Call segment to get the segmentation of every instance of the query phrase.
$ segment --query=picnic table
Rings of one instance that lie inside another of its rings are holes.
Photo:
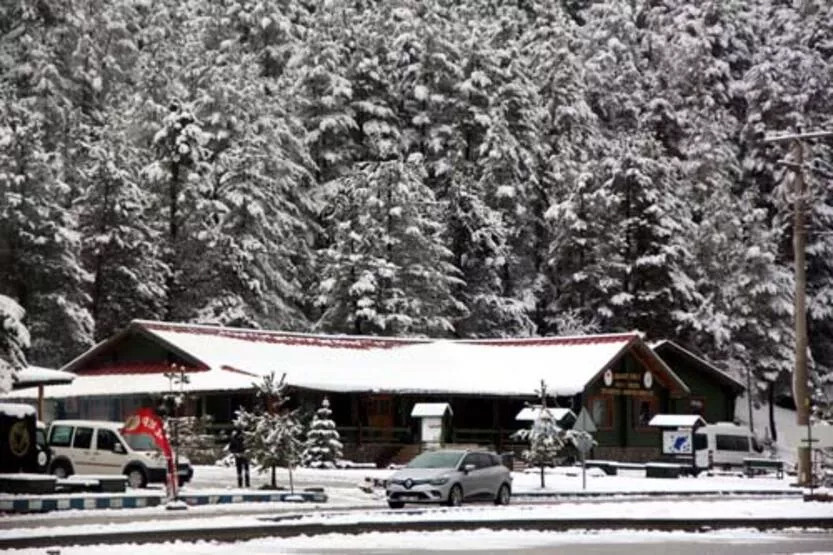
[[[674,463],[656,462],[645,463],[646,477],[651,478],[679,478],[681,474],[683,474],[687,467],[684,465]]]
[[[744,464],[744,472],[746,476],[751,477],[760,472],[756,472],[760,470],[766,471],[774,470],[778,479],[783,478],[784,472],[784,462],[778,459],[756,458],[745,458],[743,462]]]

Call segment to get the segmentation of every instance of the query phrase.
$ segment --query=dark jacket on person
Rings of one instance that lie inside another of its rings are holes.
[[[242,456],[245,452],[245,448],[243,435],[240,431],[235,431],[232,435],[229,444],[229,452],[237,456]]]

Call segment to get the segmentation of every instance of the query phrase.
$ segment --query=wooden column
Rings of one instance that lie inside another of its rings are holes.
[[[38,420],[44,420],[44,386],[39,384],[38,389],[37,414]]]

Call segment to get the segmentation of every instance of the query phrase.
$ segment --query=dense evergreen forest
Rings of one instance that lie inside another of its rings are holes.
[[[788,145],[761,143],[767,133],[833,128],[833,2],[816,0],[0,0],[0,291],[24,307],[31,340],[29,362],[58,367],[135,318],[336,333],[449,337],[525,336],[642,330],[649,340],[670,337],[746,380],[747,369],[759,393],[790,376],[793,357],[792,197]],[[833,143],[818,140],[807,147],[809,319],[814,386],[833,374]]]

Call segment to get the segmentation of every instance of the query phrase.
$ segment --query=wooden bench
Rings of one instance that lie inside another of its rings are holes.
[[[645,463],[646,477],[651,478],[679,478],[684,470],[684,466],[679,464],[658,462]]]
[[[759,474],[758,470],[766,471],[770,470],[774,470],[778,479],[783,478],[784,472],[784,464],[783,460],[758,458],[745,458],[743,462],[745,476],[750,477]]]
[[[618,468],[617,463],[611,461],[597,460],[586,460],[585,463],[586,468],[598,468],[605,472],[606,475],[618,475]]]
[[[64,479],[58,480],[58,489],[67,492],[91,492],[114,493],[122,493],[126,491],[127,477],[123,475],[74,475]]]
[[[0,474],[0,492],[19,494],[49,494],[55,492],[56,482],[56,478],[50,475],[27,473],[11,474]]]

